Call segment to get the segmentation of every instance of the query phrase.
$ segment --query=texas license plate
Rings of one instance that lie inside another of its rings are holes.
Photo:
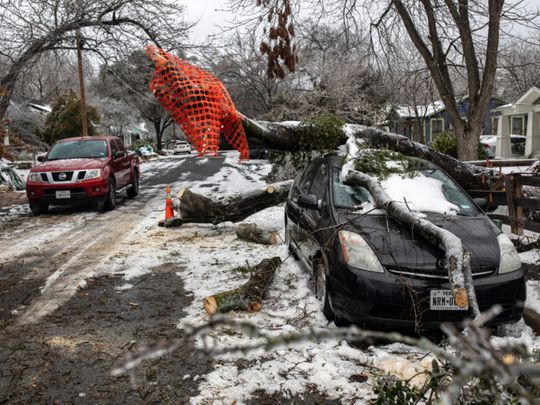
[[[449,290],[430,290],[430,310],[467,310],[469,306],[462,308],[455,304],[455,301],[451,291]]]
[[[60,191],[56,191],[56,195],[55,193],[57,199],[68,199],[71,197],[70,192],[70,190],[62,190]]]

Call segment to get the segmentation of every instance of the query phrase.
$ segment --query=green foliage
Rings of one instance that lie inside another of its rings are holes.
[[[457,140],[455,136],[452,132],[447,132],[445,131],[438,135],[436,139],[432,142],[431,147],[435,150],[453,157],[457,159],[458,155],[457,148]],[[478,146],[478,159],[487,159],[488,155],[481,143],[479,141]]]
[[[437,151],[446,154],[455,158],[457,158],[457,140],[454,134],[446,131],[438,135],[435,140],[431,143],[431,147]]]
[[[380,180],[385,180],[392,174],[399,174],[403,177],[408,177],[412,178],[416,176],[416,170],[420,167],[421,163],[417,160],[409,157],[399,152],[386,149],[364,149],[359,157],[355,161],[355,169],[359,171],[376,177]]]
[[[334,150],[346,141],[346,136],[343,130],[344,121],[334,115],[327,113],[323,113],[312,117],[302,122],[301,125],[302,131],[300,137],[300,149],[306,151],[317,150],[321,151]]]
[[[50,144],[55,142],[60,139],[71,137],[82,136],[81,102],[77,95],[72,90],[70,93],[63,95],[57,97],[52,104],[52,110],[45,123],[45,128],[43,132],[44,140]],[[96,131],[91,123],[100,123],[100,117],[95,107],[87,105],[86,110],[89,123],[88,128],[88,133],[91,137]]]
[[[239,266],[232,269],[231,270],[232,272],[245,275],[247,274],[251,274],[255,269],[255,267],[247,265],[243,266]]]

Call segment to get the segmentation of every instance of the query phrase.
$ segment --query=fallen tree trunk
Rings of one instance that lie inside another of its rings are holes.
[[[274,229],[264,229],[259,227],[255,224],[249,223],[241,223],[236,226],[235,232],[238,238],[262,244],[274,245],[278,244],[278,232]]]
[[[448,155],[438,152],[427,146],[411,140],[404,136],[375,128],[358,125],[349,125],[347,132],[352,133],[356,139],[363,141],[366,146],[371,146],[375,148],[387,148],[409,156],[421,158],[432,162],[444,169],[453,179],[465,189],[487,189],[490,182],[498,180],[493,171],[462,162]],[[307,129],[287,123],[257,122],[242,115],[244,127],[248,140],[256,140],[270,148],[289,151],[295,151],[299,150],[300,135]]]
[[[209,315],[213,315],[219,312],[224,313],[233,310],[246,310],[250,312],[255,312],[260,311],[262,304],[262,300],[266,292],[274,277],[275,272],[281,263],[280,257],[273,257],[262,261],[258,264],[247,282],[238,288],[230,291],[223,292],[204,298],[203,303],[204,309]]]
[[[285,202],[293,181],[287,181],[269,185],[264,188],[251,191],[237,196],[215,200],[193,192],[184,187],[178,194],[178,200],[173,203],[174,208],[178,211],[180,219],[171,220],[166,223],[170,226],[179,226],[185,223],[193,222],[198,223],[211,223],[216,224],[227,221],[235,222],[240,221],[266,208]]]

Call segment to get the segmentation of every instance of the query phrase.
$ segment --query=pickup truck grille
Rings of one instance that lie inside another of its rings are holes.
[[[73,175],[73,171],[66,171],[64,172],[52,172],[52,177],[55,182],[61,181],[65,181],[65,182],[73,180],[72,179]]]

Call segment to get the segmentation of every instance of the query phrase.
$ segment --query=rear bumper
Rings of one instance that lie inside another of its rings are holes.
[[[29,201],[35,203],[45,203],[51,205],[71,205],[89,202],[100,202],[105,200],[108,192],[108,182],[101,179],[96,179],[82,182],[65,184],[48,184],[27,182],[26,187],[26,193]],[[56,191],[65,191],[70,190],[70,198],[56,198]]]
[[[430,290],[450,290],[448,281],[399,276],[387,272],[381,273],[353,270],[344,265],[343,271],[350,275],[346,279],[330,277],[328,289],[332,308],[338,318],[361,324],[398,328],[437,329],[443,321],[458,324],[472,315],[472,310],[430,310]],[[498,317],[491,321],[490,326],[517,321],[522,317],[526,293],[525,281],[521,270],[514,272],[502,275],[495,274],[475,279],[474,285],[480,310],[484,312],[496,304],[503,306],[503,311]]]

